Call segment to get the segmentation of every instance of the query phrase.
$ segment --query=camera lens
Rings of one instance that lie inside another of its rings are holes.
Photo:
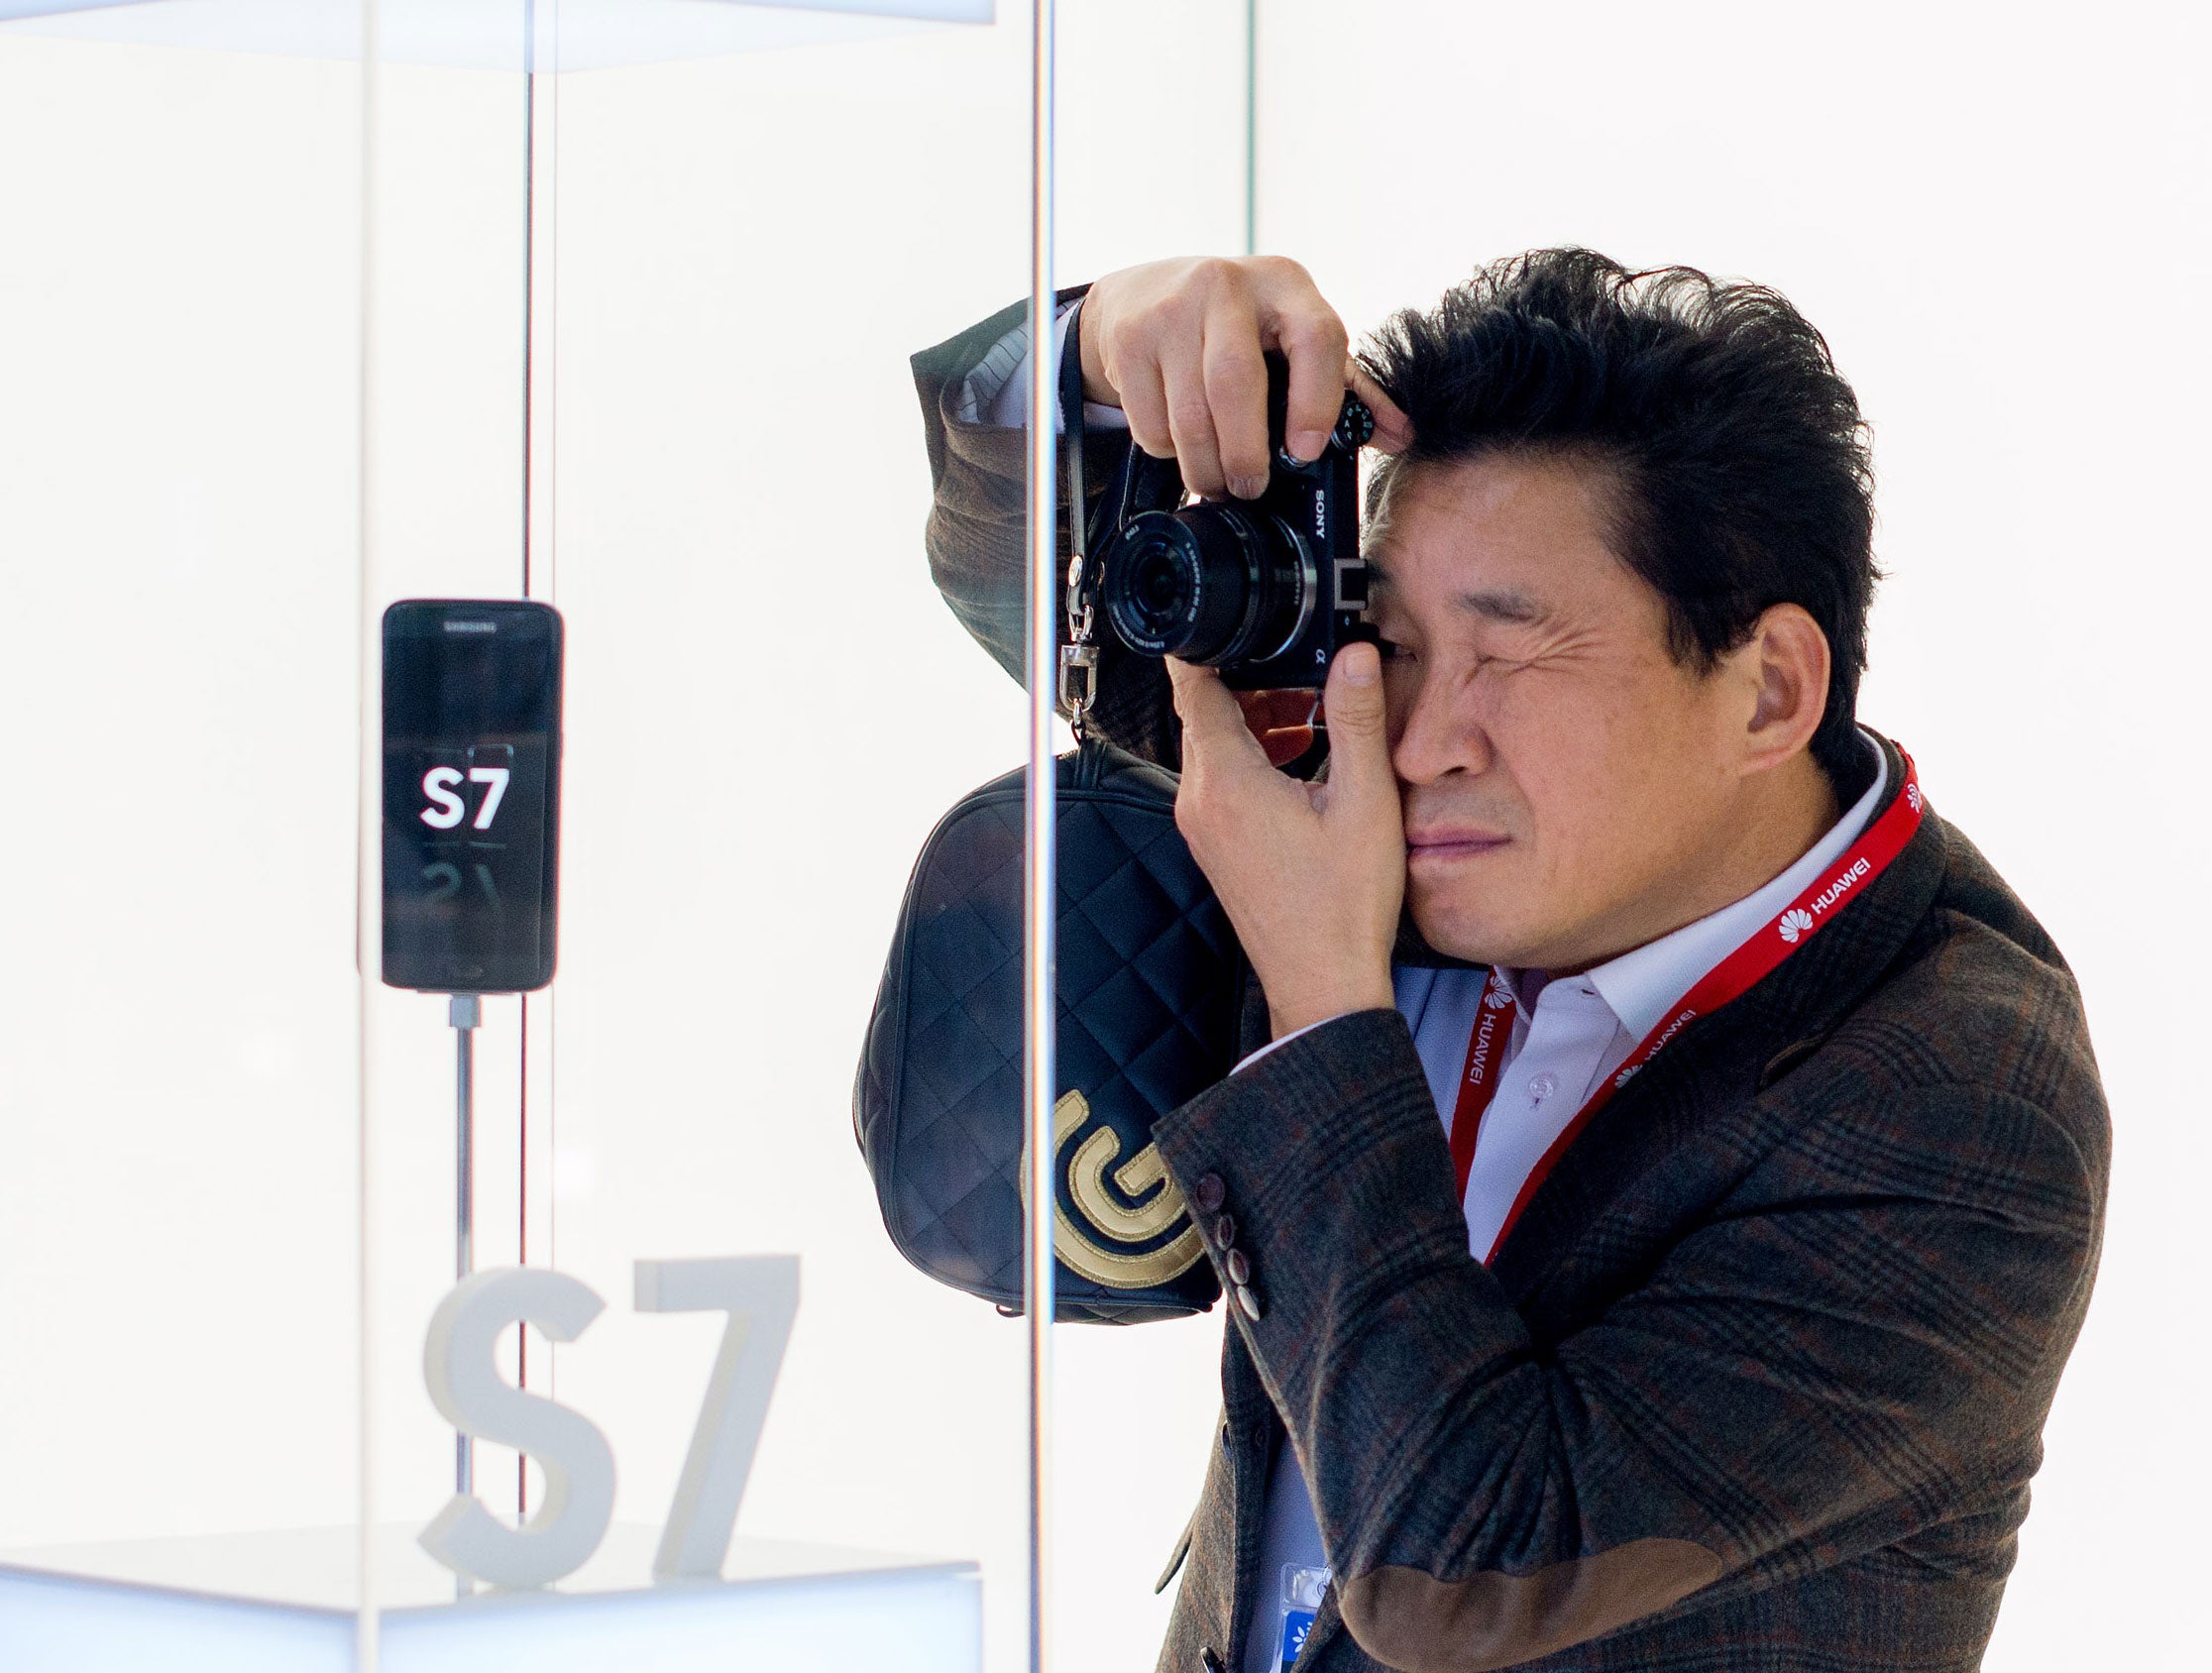
[[[1174,655],[1194,663],[1217,666],[1264,661],[1291,644],[1311,614],[1318,590],[1315,566],[1301,539],[1277,518],[1214,503],[1199,503],[1174,511],[1150,511],[1134,516],[1102,554],[1101,604],[1114,632],[1133,649],[1155,656]]]
[[[1197,573],[1176,544],[1156,538],[1131,553],[1129,591],[1131,611],[1148,636],[1164,637],[1173,633],[1177,625],[1192,615],[1196,599]]]

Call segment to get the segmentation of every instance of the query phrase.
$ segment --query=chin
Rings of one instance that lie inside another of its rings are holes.
[[[1525,937],[1514,934],[1510,927],[1496,923],[1493,916],[1423,889],[1409,889],[1408,912],[1423,941],[1435,951],[1476,963],[1517,966],[1516,949],[1525,943]]]

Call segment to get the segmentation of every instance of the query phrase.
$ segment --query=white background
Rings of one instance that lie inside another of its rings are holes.
[[[998,25],[564,77],[560,93],[552,560],[571,638],[565,917],[551,1073],[558,1261],[613,1303],[560,1366],[559,1389],[613,1439],[625,1520],[662,1515],[712,1349],[713,1323],[630,1314],[632,1258],[799,1249],[806,1299],[741,1528],[982,1557],[996,1665],[1020,1645],[1022,1330],[913,1275],[886,1246],[846,1126],[851,1063],[907,864],[938,811],[1020,754],[1021,699],[934,599],[920,557],[927,479],[906,357],[1026,288],[1027,8]],[[2184,1648],[2191,1507],[2212,1486],[2189,1424],[2204,1373],[2193,1236],[2207,1154],[2194,1059],[2204,802],[2197,778],[2207,353],[2194,315],[2207,247],[2203,29],[2178,10],[1882,6],[1694,18],[1646,9],[1263,0],[1260,242],[1305,261],[1357,331],[1504,252],[1564,241],[1774,283],[1822,326],[1874,422],[1884,567],[1862,715],[1915,749],[1934,803],[1976,839],[2064,947],[2081,979],[2116,1117],[2112,1214],[2096,1305],[2065,1381],[1990,1667],[2172,1662]],[[358,71],[296,58],[23,39],[0,44],[0,686],[10,756],[0,1037],[0,1542],[338,1521],[352,1514],[355,1425],[353,861]],[[513,592],[519,569],[520,100],[511,76],[395,69],[384,123],[373,595]],[[1062,278],[1242,239],[1241,4],[1074,0],[1062,7]],[[1212,1431],[1217,1319],[1060,1334],[1060,1654],[1074,1670],[1149,1666],[1167,1607],[1148,1590],[1189,1509]],[[382,1513],[427,1516],[448,1463],[412,1360],[447,1262],[444,1034],[438,1001],[394,995],[376,1014],[375,1366]],[[487,1130],[512,1150],[514,1004],[488,1008]]]
[[[1304,1],[1267,7],[1262,242],[1307,259],[1328,293],[1360,324],[1434,294],[1479,259],[1537,245],[1582,242],[1636,264],[1688,263],[1778,286],[1822,329],[1874,425],[1881,589],[1860,714],[1914,749],[1933,804],[1982,847],[2063,948],[2080,980],[2114,1117],[2114,1165],[2103,1269],[2089,1318],[2046,1430],[2047,1457],[1987,1663],[1994,1669],[2181,1664],[2194,1658],[2192,1511],[2212,1486],[2196,1431],[2208,1369],[2200,1285],[2206,1096],[2193,1063],[2208,992],[2191,948],[2205,930],[2204,661],[2196,642],[2212,591],[2199,486],[2212,435],[2202,391],[2212,371],[2193,274],[2212,256],[2202,8],[2133,4],[2096,8],[1888,4],[1699,15],[1616,4],[1557,9],[1382,3],[1350,12]],[[1350,119],[1315,120],[1351,88]]]

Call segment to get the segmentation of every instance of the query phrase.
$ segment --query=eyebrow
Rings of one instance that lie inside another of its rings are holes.
[[[1512,589],[1483,589],[1459,593],[1452,601],[1459,609],[1488,619],[1513,624],[1535,624],[1546,618],[1548,611],[1526,595]],[[1371,555],[1368,559],[1370,592],[1389,590],[1393,585],[1389,570],[1381,562]]]

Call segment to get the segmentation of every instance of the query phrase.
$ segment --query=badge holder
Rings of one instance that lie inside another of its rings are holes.
[[[1290,1668],[1297,1659],[1313,1624],[1331,1577],[1331,1570],[1326,1567],[1309,1567],[1292,1564],[1282,1567],[1279,1592],[1280,1603],[1276,1668],[1281,1673]]]

